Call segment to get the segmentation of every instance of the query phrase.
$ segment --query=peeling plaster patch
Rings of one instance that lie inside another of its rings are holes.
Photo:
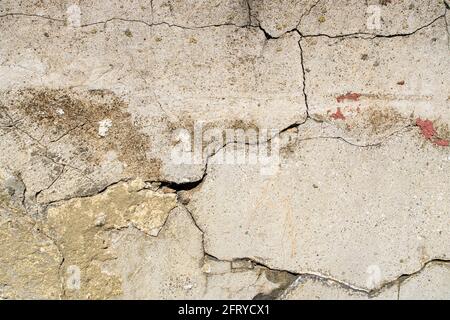
[[[11,299],[59,299],[62,295],[62,288],[61,281],[59,277],[59,268],[62,258],[55,244],[41,233],[38,226],[28,217],[22,216],[16,216],[12,220],[0,214],[0,283],[8,285],[0,293],[0,298]]]
[[[123,293],[121,297],[127,299],[187,299],[201,296],[204,291],[205,279],[200,268],[203,257],[201,232],[195,226],[187,212],[179,206],[172,211],[158,237],[142,237],[142,233],[133,228],[129,228],[112,232],[111,250],[115,252],[117,258],[109,261],[106,267],[111,272],[119,275],[123,280],[122,287]],[[193,285],[189,290],[185,287],[189,285]]]
[[[5,179],[5,173],[0,171],[0,284],[5,285],[0,290],[0,299],[59,299],[62,295],[62,287],[59,275],[59,267],[62,261],[62,257],[55,243],[48,237],[42,233],[42,227],[27,215],[21,206],[21,202],[16,201],[21,188],[17,183],[11,184],[10,178]]]
[[[162,194],[149,190],[144,189],[145,185],[142,181],[136,180],[126,183],[120,183],[95,196],[69,200],[48,209],[46,228],[58,244],[64,257],[63,269],[76,265],[80,270],[80,290],[65,289],[65,297],[87,299],[100,299],[111,298],[122,294],[122,279],[118,275],[108,272],[103,265],[115,257],[114,251],[110,249],[111,244],[110,231],[133,227],[143,232],[142,236],[148,235],[157,236],[172,209],[176,207],[176,194]]]
[[[122,285],[123,293],[122,298],[130,299],[251,299],[260,294],[268,294],[280,287],[280,281],[276,281],[276,276],[269,276],[274,272],[260,266],[244,265],[237,269],[232,269],[230,261],[221,261],[204,254],[202,234],[187,211],[182,207],[177,207],[171,213],[166,223],[157,238],[148,237],[144,238],[134,229],[127,229],[113,232],[112,247],[118,258],[107,262],[107,269],[116,274],[120,274],[124,280]]]

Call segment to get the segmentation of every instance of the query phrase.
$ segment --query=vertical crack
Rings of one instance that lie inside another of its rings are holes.
[[[450,36],[449,23],[447,17],[448,12],[447,11],[450,10],[450,4],[445,1],[444,0],[446,10],[445,9],[444,19],[446,30],[447,35],[447,39],[449,50],[450,48]]]
[[[250,1],[252,0],[246,0],[247,9],[248,15],[247,20],[248,18],[248,24],[246,25],[251,26],[252,24],[252,11]]]
[[[297,30],[299,28],[302,21],[304,17],[308,16],[314,8],[318,5],[321,0],[317,0],[308,10],[308,11],[305,12],[300,16],[299,21],[296,27]]]
[[[306,109],[306,113],[307,119],[311,119],[309,111],[308,97],[306,91],[306,71],[305,67],[303,49],[301,43],[301,42],[303,38],[302,34],[298,31],[297,31],[299,34],[301,38],[298,41],[299,48],[300,50],[301,64],[302,68],[303,84],[303,92],[305,103]]]

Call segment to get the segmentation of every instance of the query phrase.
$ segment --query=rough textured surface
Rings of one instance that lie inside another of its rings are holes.
[[[448,300],[450,297],[450,271],[447,263],[437,262],[435,263],[431,263],[421,272],[407,279],[401,283],[399,290],[399,298],[406,300],[431,299],[433,300],[440,299]]]
[[[62,281],[59,274],[59,267],[64,259],[50,237],[43,233],[40,224],[26,215],[21,205],[24,187],[21,181],[3,170],[0,170],[0,287],[0,298],[5,299],[28,299],[37,298],[56,299],[61,297]]]
[[[419,269],[424,262],[434,258],[447,259],[450,248],[446,240],[450,235],[445,223],[450,219],[447,200],[450,195],[447,187],[450,167],[447,153],[442,153],[440,147],[424,144],[416,129],[410,129],[391,137],[380,146],[368,147],[354,146],[340,140],[325,138],[302,140],[290,145],[277,173],[268,177],[262,176],[254,166],[210,165],[202,188],[194,196],[189,205],[199,225],[205,232],[206,251],[222,259],[249,257],[276,269],[285,269],[295,273],[316,272],[364,289],[373,289],[402,275]],[[367,270],[373,265],[380,270],[379,279],[369,287]],[[228,146],[215,156],[219,157],[227,150]]]
[[[373,39],[312,37],[301,41],[305,63],[308,103],[311,116],[317,119],[334,123],[336,127],[334,134],[342,136],[355,143],[362,144],[373,143],[407,125],[414,123],[417,117],[426,119],[437,120],[442,129],[441,135],[448,139],[448,126],[450,122],[449,101],[450,91],[446,79],[450,78],[450,70],[448,66],[448,40],[444,20],[440,19],[428,27],[410,36],[391,38],[377,38]],[[317,56],[317,51],[324,47],[329,48]],[[340,117],[333,116],[338,110],[342,113]]]
[[[0,1],[0,299],[449,299],[450,173],[449,1],[266,0],[40,1]]]
[[[332,280],[326,279],[316,276],[299,276],[284,292],[280,299],[331,300],[365,300],[369,299],[382,300],[391,300],[395,299],[404,300],[412,300],[431,299],[429,300],[443,299],[448,300],[450,296],[449,281],[449,271],[448,264],[441,261],[432,261],[419,271],[411,275],[406,275],[376,291],[369,293],[363,291]]]
[[[421,1],[407,0],[394,1],[388,0],[371,0],[367,1],[349,0],[334,1],[330,0],[320,0],[315,2],[308,14],[304,16],[297,28],[305,35],[309,35],[322,34],[330,36],[336,36],[357,34],[380,35],[384,36],[401,35],[407,35],[430,24],[445,13],[445,8],[442,1],[428,0]],[[377,13],[380,17],[380,23],[378,29],[376,21]]]

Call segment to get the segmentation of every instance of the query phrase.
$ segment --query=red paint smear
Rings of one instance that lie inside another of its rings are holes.
[[[342,110],[338,107],[336,112],[331,115],[331,119],[332,118],[335,120],[339,119],[343,120],[347,119],[346,118],[341,111]]]
[[[432,121],[428,120],[423,120],[419,118],[417,118],[416,121],[416,125],[420,127],[422,135],[427,139],[431,139],[436,133]]]
[[[447,147],[449,146],[449,142],[450,141],[441,139],[437,139],[433,141],[436,145],[440,146]]]
[[[417,117],[416,122],[417,126],[419,126],[422,134],[426,139],[431,140],[436,134],[432,121],[428,120],[423,120]],[[432,142],[435,144],[439,146],[448,147],[449,145],[449,141],[443,139],[435,138]]]
[[[350,92],[344,95],[339,96],[336,98],[338,103],[339,103],[345,100],[358,101],[361,96],[361,94],[355,93],[350,93]]]

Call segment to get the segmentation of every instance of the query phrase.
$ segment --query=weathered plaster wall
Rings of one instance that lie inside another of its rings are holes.
[[[449,34],[450,4],[442,0],[339,0],[145,0],[131,1],[38,0],[18,1],[0,0],[0,299],[420,299],[450,299],[450,101]]]

